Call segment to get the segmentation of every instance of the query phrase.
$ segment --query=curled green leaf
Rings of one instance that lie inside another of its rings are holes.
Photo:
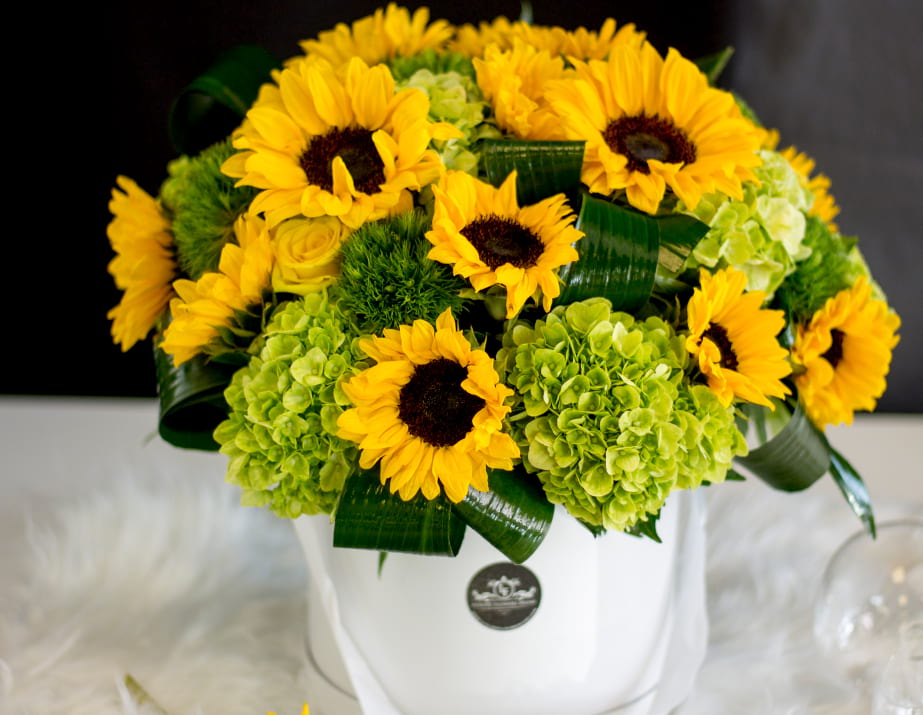
[[[831,464],[831,451],[825,437],[811,422],[799,404],[785,425],[776,435],[754,449],[745,457],[738,457],[737,461],[750,472],[776,489],[792,492],[804,490],[826,473]],[[767,408],[752,407],[751,412]],[[776,410],[788,408],[780,405]]]
[[[553,517],[554,507],[545,496],[538,479],[519,465],[511,471],[489,470],[489,492],[483,492],[470,488],[467,498],[454,506],[457,513],[475,530],[513,562],[522,563],[538,548],[547,533]]]
[[[333,546],[411,553],[456,556],[461,546],[466,527],[465,522],[455,513],[450,502],[443,496],[429,500],[419,495],[409,501],[404,501],[390,493],[386,485],[381,485],[377,470],[371,471],[357,471],[346,480],[335,514]]]
[[[211,361],[200,355],[176,367],[169,355],[155,347],[155,368],[160,406],[159,433],[164,440],[177,447],[209,451],[216,451],[220,447],[212,435],[215,428],[228,415],[228,407],[223,394],[238,366]]]

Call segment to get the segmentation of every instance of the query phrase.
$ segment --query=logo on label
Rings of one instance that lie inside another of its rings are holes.
[[[480,622],[487,626],[498,629],[511,629],[522,625],[529,620],[537,609],[541,600],[541,588],[537,578],[530,570],[523,566],[507,562],[489,565],[477,573],[468,584],[467,597],[469,609]]]

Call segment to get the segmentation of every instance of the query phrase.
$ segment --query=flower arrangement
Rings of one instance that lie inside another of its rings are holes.
[[[110,206],[111,273],[124,296],[110,314],[113,339],[124,351],[153,334],[160,391],[162,436],[178,446],[219,450],[228,457],[227,480],[241,487],[243,503],[268,507],[282,517],[329,513],[337,546],[455,554],[469,526],[518,562],[538,548],[557,504],[595,533],[614,529],[657,539],[656,518],[671,492],[742,478],[741,468],[778,488],[799,491],[829,472],[872,533],[875,525],[863,481],[823,437],[826,424],[850,423],[856,410],[872,410],[883,391],[900,322],[871,276],[855,239],[840,233],[829,181],[795,148],[778,150],[779,134],[762,126],[744,101],[715,84],[731,51],[693,60],[653,46],[636,26],[606,20],[598,30],[569,30],[504,19],[460,27],[393,5],[302,42],[300,54],[279,64],[250,47],[220,63],[189,92],[237,111],[230,129],[193,146],[195,117],[179,99],[170,118],[179,153],[156,196],[120,176]]]

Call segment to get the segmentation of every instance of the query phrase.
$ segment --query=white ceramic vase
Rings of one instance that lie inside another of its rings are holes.
[[[522,566],[516,566],[469,528],[457,558],[389,553],[379,574],[378,552],[332,548],[332,525],[324,517],[302,517],[295,522],[309,569],[308,624],[309,702],[313,715],[452,715],[585,714],[656,715],[669,712],[688,696],[706,650],[704,498],[699,493],[679,492],[670,496],[657,527],[663,543],[616,533],[596,538],[558,506],[546,540]]]

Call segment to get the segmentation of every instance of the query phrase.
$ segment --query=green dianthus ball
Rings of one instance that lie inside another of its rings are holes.
[[[223,174],[220,167],[235,151],[228,140],[207,148],[195,157],[182,157],[170,163],[169,176],[161,188],[161,195],[172,216],[172,229],[177,250],[177,258],[183,271],[195,281],[205,273],[217,270],[222,249],[226,243],[235,241],[234,222],[247,208],[258,191],[250,187],[235,187],[235,180]]]
[[[398,216],[364,224],[344,242],[341,248],[341,271],[338,284],[340,305],[354,315],[359,326],[364,332],[378,334],[383,330],[422,319],[432,323],[447,307],[458,318],[465,302],[460,293],[468,287],[465,280],[452,274],[452,267],[426,258],[433,245],[424,237],[431,224],[421,212],[410,212]]]
[[[339,386],[341,378],[352,375],[361,357],[355,334],[324,291],[281,304],[274,312],[248,365],[237,371],[224,394],[230,409],[229,417],[216,428],[214,436],[229,459],[227,480],[242,487],[244,505],[268,506],[280,516],[294,518],[302,514],[331,513],[346,479],[353,471],[357,462],[356,444],[336,437],[336,419],[351,404]]]

